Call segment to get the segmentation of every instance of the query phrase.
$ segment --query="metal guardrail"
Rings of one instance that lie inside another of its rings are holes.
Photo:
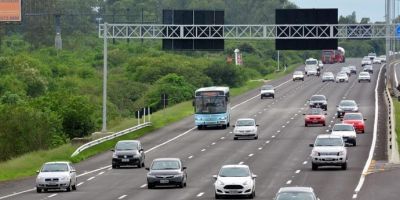
[[[75,150],[75,152],[70,156],[73,157],[77,155],[81,152],[91,147],[104,142],[107,141],[108,141],[126,134],[132,132],[146,127],[151,126],[151,122],[144,122],[144,123],[118,132],[111,135],[106,136],[92,141],[85,144],[84,144]]]
[[[397,98],[399,97],[398,84],[398,83],[395,66],[398,63],[399,59],[399,55],[395,55],[391,57],[392,62],[390,62],[386,72],[391,74],[390,75],[386,77],[392,80],[388,80],[388,84],[386,84],[385,92],[386,100],[388,104],[388,146],[388,158],[390,163],[399,163],[400,159],[397,142],[397,136],[395,128],[396,126],[395,120],[396,122],[395,116],[394,118],[395,112],[394,107],[392,99],[392,95]]]

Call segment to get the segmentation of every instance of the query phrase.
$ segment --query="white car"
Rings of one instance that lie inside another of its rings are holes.
[[[304,81],[304,75],[302,71],[295,71],[293,74],[293,81],[300,80]]]
[[[269,97],[274,98],[275,94],[275,90],[274,86],[270,85],[265,85],[261,87],[260,94],[261,99],[263,99],[265,97]]]
[[[322,76],[322,82],[329,81],[335,82],[335,78],[333,73],[331,72],[324,72]]]
[[[255,192],[256,180],[257,175],[253,174],[250,169],[248,165],[224,165],[219,171],[218,175],[213,176],[215,180],[216,180],[214,184],[215,188],[215,198],[218,199],[224,196],[235,196],[239,195],[242,196],[246,196],[250,198],[255,198]]]
[[[37,171],[38,174],[36,180],[36,192],[41,193],[43,189],[46,193],[50,189],[64,189],[67,191],[76,190],[77,179],[76,175],[76,171],[70,162],[47,162],[42,166],[41,170]]]
[[[380,64],[383,62],[379,59],[381,58],[375,57],[372,62],[374,64]]]
[[[342,82],[349,82],[349,80],[348,76],[346,72],[339,72],[336,76],[336,81],[337,83]]]
[[[320,59],[318,62],[318,67],[321,69],[323,69],[324,65],[322,61]]]
[[[376,57],[377,56],[376,53],[372,53],[372,52],[368,54],[368,58],[371,60],[374,60]]]
[[[358,78],[358,82],[360,83],[362,81],[372,82],[371,81],[370,73],[366,71],[362,71],[364,72],[360,72]]]
[[[366,56],[362,59],[361,64],[361,66],[367,65],[371,65],[372,63],[371,59],[367,56]]]
[[[386,55],[382,55],[380,57],[379,55],[379,59],[382,61],[380,62],[386,63]]]
[[[352,144],[354,146],[356,146],[356,132],[352,124],[335,124],[332,129],[331,131],[331,135],[335,135],[340,136],[342,137],[344,142]]]
[[[319,74],[318,68],[315,66],[309,66],[307,70],[307,76],[313,75],[314,76],[318,76]]]
[[[347,168],[347,150],[344,142],[342,136],[333,135],[329,134],[322,134],[318,135],[314,143],[315,144],[310,144],[310,147],[313,147],[311,154],[311,158],[312,170],[317,170],[321,166],[341,166],[341,169],[346,170]]]
[[[348,76],[351,76],[351,72],[352,74],[350,67],[342,67],[341,70],[341,72],[345,72]]]
[[[309,187],[299,187],[295,186],[297,187],[284,187],[280,188],[274,199],[275,200],[320,200],[316,195],[314,192],[313,188]]]
[[[257,125],[255,119],[249,118],[241,118],[237,120],[234,126],[233,135],[234,133],[234,140],[236,140],[240,138],[249,138],[258,139],[258,123]]]

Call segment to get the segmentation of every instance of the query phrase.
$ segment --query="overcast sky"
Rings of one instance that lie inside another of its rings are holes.
[[[301,8],[338,8],[339,16],[341,15],[345,16],[350,15],[354,10],[356,13],[358,23],[362,17],[369,17],[372,22],[379,21],[385,21],[385,0],[289,0],[291,1]],[[396,5],[396,13],[398,13],[399,9],[398,5]],[[396,4],[400,4],[400,2],[396,0]]]

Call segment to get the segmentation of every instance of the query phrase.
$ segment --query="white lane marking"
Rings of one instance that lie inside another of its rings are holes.
[[[294,173],[299,174],[301,170],[296,170],[296,172]]]
[[[100,175],[104,174],[104,171],[103,171],[99,173],[97,174]]]
[[[258,150],[262,150],[264,148],[260,147],[259,146]]]
[[[220,139],[222,140],[226,137],[222,137]]]
[[[112,168],[111,167],[106,170],[111,170]]]
[[[230,131],[229,134],[232,134],[234,132]]]
[[[88,181],[93,180],[95,177],[91,177],[86,180]]]
[[[371,163],[375,148],[376,144],[377,134],[377,129],[378,123],[377,125],[378,119],[378,111],[379,113],[378,104],[378,89],[380,76],[382,71],[383,67],[381,66],[378,76],[377,83],[375,89],[375,114],[373,132],[373,137],[368,158],[366,162],[360,178],[359,182],[354,191],[355,191],[356,195],[361,189],[365,180],[366,175],[369,167]]]
[[[144,188],[148,185],[146,184],[144,184],[140,186],[140,188]]]
[[[207,149],[203,149],[201,151],[203,152]]]
[[[282,125],[282,128],[285,128],[285,125]]]
[[[326,132],[329,132],[329,129],[327,129]]]
[[[258,112],[258,114],[261,114],[263,112]]]
[[[353,194],[352,199],[356,199],[357,198],[357,194]]]
[[[264,112],[265,111],[268,109],[264,108]]]
[[[256,115],[255,113],[254,117],[258,116]]]
[[[285,122],[288,124],[291,122],[289,121]]]
[[[99,171],[106,169],[111,170],[111,165],[107,165],[109,166],[102,167],[91,171],[88,171],[82,174],[76,176],[79,177],[89,174]]]
[[[251,157],[255,154],[250,154],[247,156]]]
[[[293,117],[289,118],[292,120],[295,118]]]
[[[197,197],[200,197],[204,195],[204,192],[200,192],[202,193],[197,194]]]
[[[280,133],[282,131],[278,130],[277,129],[277,133]]]
[[[304,165],[306,165],[308,161],[304,161],[303,164]]]
[[[335,121],[331,120],[331,124],[332,123]]]
[[[265,142],[267,143],[267,144],[271,142],[269,140]]]
[[[47,197],[50,198],[56,196],[58,194],[53,194],[49,196]]]
[[[210,145],[215,145],[217,143],[214,142]]]
[[[272,138],[275,138],[277,136],[273,135]]]
[[[295,113],[294,116],[297,116],[299,114]]]
[[[183,136],[197,128],[196,126],[192,128],[187,131],[172,138],[166,141],[151,148],[144,152],[147,153],[148,153],[160,147],[166,145],[164,144],[168,144],[168,143],[177,139]]]
[[[0,197],[0,199],[4,199],[7,198],[21,194],[29,192],[36,190],[36,188],[31,188],[33,189],[29,189],[24,191],[18,192],[4,196]]]
[[[79,186],[85,183],[83,182],[81,182],[76,185]]]
[[[241,165],[245,162],[242,161],[237,164]]]
[[[289,180],[285,183],[288,185],[292,183],[292,180]]]
[[[193,157],[193,155],[192,155],[188,157],[188,159],[192,159]]]
[[[332,125],[328,125],[329,129],[331,126]]]
[[[123,195],[118,198],[118,199],[122,199],[126,197],[128,195]]]

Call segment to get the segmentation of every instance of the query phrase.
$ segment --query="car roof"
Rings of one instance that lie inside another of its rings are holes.
[[[337,135],[325,134],[321,134],[316,137],[318,138],[342,138],[342,136]]]
[[[281,187],[278,192],[278,193],[285,192],[308,192],[313,193],[314,189],[313,191],[313,188],[309,187]]]
[[[249,166],[247,165],[242,165],[244,164],[240,165],[236,164],[232,164],[230,165],[224,165],[220,168],[230,168],[234,167],[239,168],[249,168]]]
[[[255,122],[255,119],[251,118],[241,118],[237,119],[237,121],[242,120],[254,120]]]
[[[315,94],[316,95],[312,95],[312,97],[322,96],[325,97],[325,95]]]
[[[178,162],[182,161],[178,158],[157,158],[153,160],[153,162],[156,161],[180,161]]]
[[[343,126],[354,126],[351,124],[339,123],[335,123],[337,124],[334,124],[334,126],[338,125]]]
[[[359,73],[361,74],[368,74],[369,76],[369,72],[362,71],[362,72]]]
[[[358,112],[353,112],[351,113],[345,113],[345,115],[358,115],[362,116],[362,113]]]
[[[356,103],[355,100],[351,100],[347,99],[348,100],[341,100],[340,103],[345,102],[352,102]],[[368,72],[367,71],[367,73],[368,73]]]
[[[50,162],[46,162],[45,164],[70,164],[70,162],[68,161],[54,161]]]

